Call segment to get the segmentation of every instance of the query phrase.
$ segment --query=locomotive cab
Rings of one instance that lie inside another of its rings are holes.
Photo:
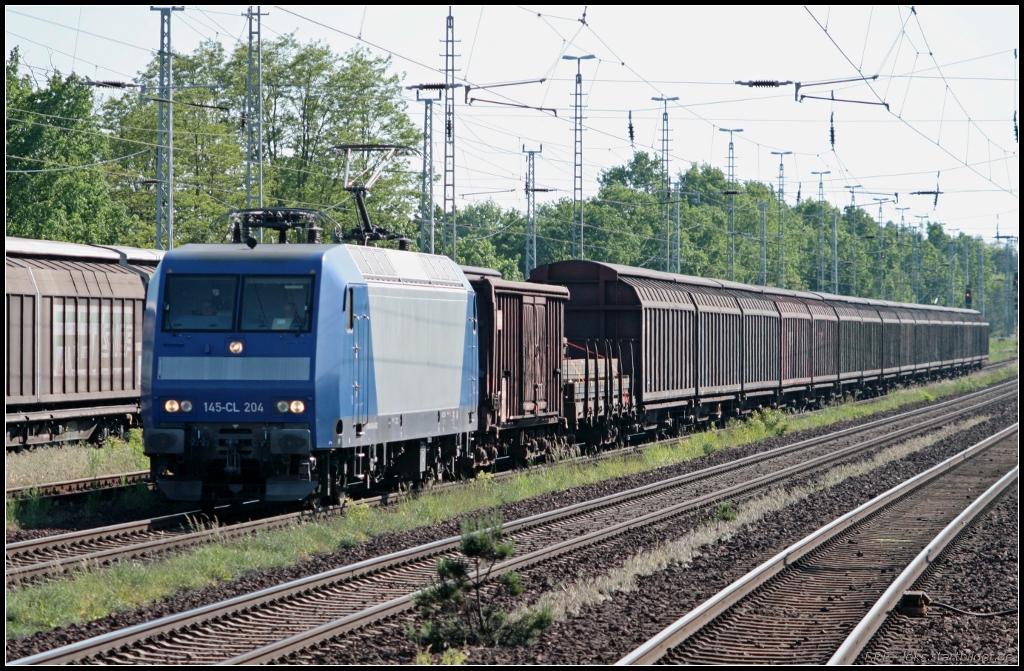
[[[166,254],[149,288],[144,335],[142,397],[145,451],[151,458],[153,476],[163,493],[172,500],[213,502],[253,500],[300,501],[318,497],[336,501],[350,488],[371,487],[386,480],[417,480],[447,472],[468,449],[477,424],[477,328],[475,295],[461,271],[448,258],[388,249],[321,244],[231,245],[187,245]]]
[[[241,245],[189,245],[167,254],[149,291],[144,372],[143,415],[146,421],[145,450],[151,457],[153,473],[162,491],[173,500],[218,500],[247,499],[292,500],[306,498],[318,486],[312,436],[315,413],[313,370],[315,358],[316,301],[323,248],[302,245],[256,251]]]

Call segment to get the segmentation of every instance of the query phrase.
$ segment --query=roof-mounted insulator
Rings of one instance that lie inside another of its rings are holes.
[[[404,87],[408,90],[444,90],[449,88],[447,84],[443,83],[427,83],[423,84],[412,85]]]
[[[735,81],[735,85],[741,85],[756,88],[777,88],[783,86],[792,84],[792,81],[766,80],[752,80],[748,81]]]

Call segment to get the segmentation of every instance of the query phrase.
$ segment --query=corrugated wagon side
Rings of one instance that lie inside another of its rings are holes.
[[[812,333],[813,383],[816,388],[822,388],[836,385],[838,381],[838,351],[839,347],[838,332],[839,319],[834,308],[821,300],[806,300],[807,306],[812,317],[813,329]]]
[[[764,292],[766,297],[774,303],[780,315],[781,329],[781,384],[783,391],[801,391],[809,388],[813,378],[813,323],[812,316],[806,304],[790,292],[765,288]]]
[[[504,280],[495,271],[462,267],[476,294],[479,330],[480,378],[479,434],[473,457],[475,468],[486,467],[500,457],[510,456],[520,460],[528,460],[547,451],[551,441],[555,440],[564,414],[563,369],[564,306],[570,294],[564,287]]]
[[[143,250],[126,250],[7,238],[6,273],[6,329],[7,347],[6,408],[7,447],[17,447],[88,438],[122,430],[132,422],[139,411],[141,338],[146,282],[160,257]]]
[[[872,301],[872,306],[876,308],[882,323],[882,371],[883,379],[897,376],[900,369],[901,337],[902,322],[896,311],[891,305],[881,301]]]
[[[751,287],[734,283],[723,283],[734,297],[742,313],[741,357],[742,361],[742,390],[745,397],[775,395],[780,387],[780,320],[776,305],[759,293],[751,291]]]

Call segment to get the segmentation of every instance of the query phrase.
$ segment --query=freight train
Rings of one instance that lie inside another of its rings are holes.
[[[124,247],[88,245],[5,237],[6,351],[6,448],[15,450],[36,445],[76,440],[101,440],[111,434],[119,435],[139,422],[141,339],[146,286],[161,258],[163,252]]]
[[[259,245],[246,235],[247,244],[187,245],[166,254],[148,287],[142,366],[142,409],[153,476],[168,498],[209,503],[258,499],[270,501],[338,501],[348,492],[454,477],[494,466],[500,459],[523,464],[559,452],[590,451],[645,438],[676,435],[763,408],[814,405],[847,395],[876,393],[907,382],[956,375],[980,367],[988,352],[988,325],[978,312],[769,288],[588,261],[566,261],[535,268],[528,283],[508,281],[492,270],[460,267],[446,257],[401,250],[341,244]]]

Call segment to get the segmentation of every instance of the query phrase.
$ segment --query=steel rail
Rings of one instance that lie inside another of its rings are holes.
[[[138,482],[146,480],[150,475],[150,470],[144,470],[119,474],[103,475],[57,482],[47,483],[10,488],[5,490],[6,497],[20,499],[36,496],[43,497],[49,497],[109,490],[133,485]]]
[[[681,644],[721,614],[760,587],[773,577],[840,533],[860,522],[897,499],[967,460],[979,452],[1018,432],[1019,422],[1008,427],[894,487],[823,527],[774,556],[697,607],[618,661],[615,665],[649,665],[657,662],[671,649]]]
[[[938,560],[944,549],[964,531],[977,516],[985,511],[990,504],[1019,478],[1019,464],[990,487],[937,535],[901,573],[853,630],[825,665],[851,665],[887,619],[889,614],[899,602],[904,592],[911,588],[928,567]]]
[[[165,552],[217,540],[245,535],[260,529],[282,527],[316,517],[316,513],[301,511],[259,520],[253,520],[237,524],[197,530],[190,533],[173,533],[173,526],[194,527],[199,518],[195,512],[67,534],[17,543],[7,546],[8,565],[5,574],[6,584],[11,584],[96,565],[107,564],[117,560]],[[621,501],[631,497],[645,496],[701,478],[758,463],[794,451],[806,449],[883,425],[920,415],[924,415],[1014,386],[1016,381],[1009,382],[931,406],[752,455],[717,466],[678,476],[606,497],[610,501]],[[121,548],[105,548],[82,552],[30,564],[17,565],[17,559],[29,554],[46,552],[47,548],[58,547],[67,552],[75,546],[97,541],[114,540],[119,536],[129,543]],[[405,494],[371,499],[378,505],[401,500]],[[132,537],[148,533],[159,534],[156,538],[144,537],[132,542]],[[324,509],[320,514],[340,512],[341,508]],[[576,514],[586,509],[574,510],[570,505],[566,514]],[[460,483],[448,483],[434,488],[456,486]],[[911,430],[920,430],[923,426],[915,425]],[[979,406],[972,406],[960,413],[967,412]],[[594,505],[601,505],[600,498]]]
[[[81,659],[197,624],[294,596],[307,593],[329,585],[372,573],[376,574],[386,568],[407,565],[416,560],[455,550],[461,541],[460,537],[452,537],[269,588],[221,602],[138,625],[18,660],[16,664],[62,663]],[[509,570],[587,545],[638,526],[671,517],[742,491],[773,483],[791,474],[815,468],[828,459],[842,459],[855,450],[864,450],[912,431],[918,431],[928,427],[924,423],[888,434],[741,484],[728,488],[585,535],[577,539],[556,544],[505,563],[498,569]],[[652,490],[652,484],[644,487],[526,518],[505,525],[504,530],[511,533],[553,522],[589,509],[606,507],[618,499],[635,498],[639,490]],[[410,603],[406,597],[382,603],[323,626],[358,626],[408,608]],[[972,407],[949,415],[944,420],[977,408]],[[872,425],[896,421],[899,417],[872,423]],[[704,473],[719,469],[704,469]]]
[[[704,495],[571,539],[508,560],[493,567],[489,573],[494,579],[506,572],[524,568],[608,539],[633,529],[645,526],[767,486],[850,455],[899,438],[920,429],[924,425],[916,425],[884,436],[866,441],[782,470]],[[320,642],[360,628],[414,607],[412,593],[327,623],[225,661],[220,664],[263,664],[275,661],[290,653],[305,649]],[[976,406],[953,414],[950,419],[975,409]]]

